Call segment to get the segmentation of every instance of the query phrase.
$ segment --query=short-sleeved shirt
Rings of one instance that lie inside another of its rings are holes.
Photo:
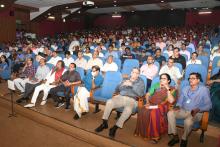
[[[74,82],[82,80],[81,79],[80,74],[76,71],[68,71],[70,70],[67,71],[62,75],[61,80],[64,81],[68,80],[70,82]]]

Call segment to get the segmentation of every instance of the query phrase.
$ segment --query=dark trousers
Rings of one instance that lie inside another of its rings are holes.
[[[28,83],[26,83],[25,86],[25,91],[23,96],[24,98],[28,98],[34,91],[35,87],[39,86],[41,84],[39,83],[34,84]]]
[[[146,92],[148,92],[148,90],[151,86],[152,80],[147,78],[147,86],[146,84],[147,88],[146,86]]]
[[[70,99],[71,87],[65,87],[63,84],[56,87],[52,88],[51,87],[49,94],[51,94],[51,98],[52,96],[55,102],[60,102],[63,101],[59,99],[58,92],[64,92],[64,95],[66,99],[66,105],[69,105],[70,103]]]

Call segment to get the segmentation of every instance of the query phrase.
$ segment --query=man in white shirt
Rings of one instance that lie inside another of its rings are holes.
[[[78,67],[82,68],[86,70],[87,65],[87,61],[84,57],[83,59],[83,55],[82,51],[79,51],[78,53],[78,57],[75,61],[75,63],[77,66]]]
[[[162,73],[166,73],[170,75],[171,76],[171,80],[172,78],[175,82],[177,87],[180,83],[180,79],[182,78],[182,75],[179,70],[178,67],[174,66],[174,60],[173,58],[169,58],[167,65],[164,65],[160,70],[159,75],[164,74]]]
[[[66,51],[65,53],[65,57],[63,61],[64,61],[66,67],[69,67],[70,64],[75,62],[74,61],[74,60],[71,55],[69,51]]]
[[[182,43],[181,49],[179,53],[182,55],[183,54],[187,55],[189,61],[190,57],[190,53],[186,48],[186,44],[184,43]]]
[[[87,70],[93,68],[91,67],[96,65],[100,67],[101,69],[103,67],[103,63],[101,59],[99,57],[98,59],[98,54],[100,54],[96,51],[94,51],[93,56],[88,62],[87,65],[87,69],[86,67]]]
[[[193,52],[191,58],[187,63],[187,67],[189,64],[201,64],[201,61],[197,59],[198,55],[198,53],[197,52]]]
[[[58,56],[56,51],[53,51],[52,54],[52,56],[50,60],[46,62],[52,64],[55,66],[59,60],[62,60],[62,58]]]
[[[113,71],[118,71],[118,67],[116,63],[114,62],[113,61],[113,56],[112,55],[108,56],[108,57],[107,61],[101,69],[102,72]]]
[[[78,46],[80,46],[80,42],[78,41],[76,37],[73,37],[73,40],[69,46],[69,50],[72,55],[73,51],[75,51],[75,47]]]

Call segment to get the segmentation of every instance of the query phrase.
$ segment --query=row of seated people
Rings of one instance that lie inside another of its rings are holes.
[[[150,90],[145,94],[144,83],[140,77],[140,70],[137,68],[133,68],[129,77],[123,80],[116,89],[116,96],[107,101],[104,113],[102,118],[104,122],[94,131],[99,132],[109,127],[107,121],[112,110],[115,108],[125,107],[122,114],[115,125],[110,129],[109,134],[110,137],[114,137],[118,128],[122,128],[125,121],[129,118],[132,113],[132,109],[137,106],[136,97],[141,97],[145,95],[146,99],[146,105],[139,111],[138,116],[137,127],[135,131],[135,135],[141,135],[146,138],[150,138],[154,143],[158,142],[161,136],[166,130],[167,124],[166,115],[162,115],[168,113],[168,133],[174,137],[167,145],[172,146],[179,142],[179,141],[175,127],[175,118],[182,118],[187,121],[184,121],[185,127],[185,132],[182,138],[181,146],[186,146],[188,134],[191,131],[193,122],[201,120],[201,113],[204,111],[209,111],[211,104],[209,92],[205,86],[199,84],[201,77],[201,75],[197,73],[191,73],[189,78],[190,86],[187,86],[183,89],[179,98],[177,98],[175,87],[170,87],[171,77],[166,73],[162,73],[160,76],[160,83],[157,83],[151,86]],[[77,90],[76,94],[73,98],[75,114],[74,119],[79,119],[83,115],[89,112],[88,100],[91,90],[101,86],[104,79],[100,72],[100,68],[96,65],[92,67],[92,71],[90,72],[81,80],[80,74],[75,71],[76,66],[73,62],[69,65],[69,69],[66,71],[64,61],[58,61],[55,67],[50,71],[46,65],[46,61],[43,57],[40,61],[40,64],[35,75],[35,69],[31,67],[33,60],[29,59],[23,70],[23,75],[19,78],[14,79],[15,84],[18,89],[23,89],[24,94],[21,99],[17,100],[18,104],[25,100],[27,101],[33,92],[30,104],[25,105],[25,107],[34,107],[40,91],[44,91],[43,99],[40,105],[45,105],[46,103],[48,94],[51,93],[52,97],[53,97],[57,107],[63,106],[63,100],[58,97],[56,92],[61,91],[65,92],[66,104],[66,108],[70,109],[70,93],[72,85],[78,85],[82,83]],[[16,81],[25,81],[24,84],[16,84]],[[154,110],[149,106],[159,104]],[[156,128],[151,128],[154,123],[157,124]],[[161,125],[158,125],[156,120],[160,120]],[[161,112],[159,117],[156,111]],[[153,59],[149,57],[149,62]],[[168,105],[176,105],[172,107]]]

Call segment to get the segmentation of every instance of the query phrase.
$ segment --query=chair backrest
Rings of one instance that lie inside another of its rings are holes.
[[[220,67],[216,67],[213,69],[212,67],[211,76],[212,76],[218,73],[220,69]]]
[[[75,61],[78,57],[77,56],[73,54],[72,57]]]
[[[118,71],[121,71],[121,59],[117,58],[114,58],[114,62],[116,63],[118,67]]]
[[[160,76],[156,76],[158,77],[154,77],[152,81],[151,85],[153,85],[159,82],[160,82]],[[172,78],[171,81],[170,86],[176,87],[175,86],[176,84],[174,80]]]
[[[207,73],[208,73],[207,69],[204,65],[196,64],[191,64],[187,66],[185,72],[185,79],[186,81],[189,77],[190,73],[195,72],[196,73],[200,73],[202,78],[202,82],[205,83],[206,83]]]
[[[168,61],[169,57],[170,56],[166,53],[161,54],[166,58],[166,61]]]
[[[207,56],[198,56],[198,58],[207,69],[208,69],[209,63],[209,57]]]
[[[84,69],[80,67],[76,67],[76,71],[80,74],[81,80],[84,78],[85,74],[85,70]]]
[[[183,70],[182,68],[182,64],[178,63],[174,63],[174,67],[175,65],[179,70],[181,74]]]
[[[52,69],[54,66],[54,65],[50,63],[46,63],[46,64],[49,68],[51,71]]]
[[[136,59],[126,59],[124,62],[122,70],[122,74],[125,74],[130,75],[131,72],[134,67],[140,68],[139,67],[139,61]]]
[[[217,57],[214,57],[212,64],[212,69],[216,68],[218,65],[219,60],[220,62],[220,56],[215,56]]]
[[[187,50],[191,53],[189,54],[192,54],[192,48],[188,47],[187,46]]]
[[[57,55],[63,59],[65,58],[65,54],[61,53]]]
[[[181,92],[184,88],[184,87],[189,85],[189,81],[186,79],[184,80],[182,80],[180,86],[180,94]],[[204,85],[204,83],[200,82],[199,85]]]
[[[90,57],[88,56],[84,56],[82,57],[88,61],[90,60]]]
[[[100,96],[105,99],[109,99],[112,98],[113,95],[117,86],[122,82],[122,76],[120,72],[113,72],[109,71],[107,72],[106,72],[102,86]]]

